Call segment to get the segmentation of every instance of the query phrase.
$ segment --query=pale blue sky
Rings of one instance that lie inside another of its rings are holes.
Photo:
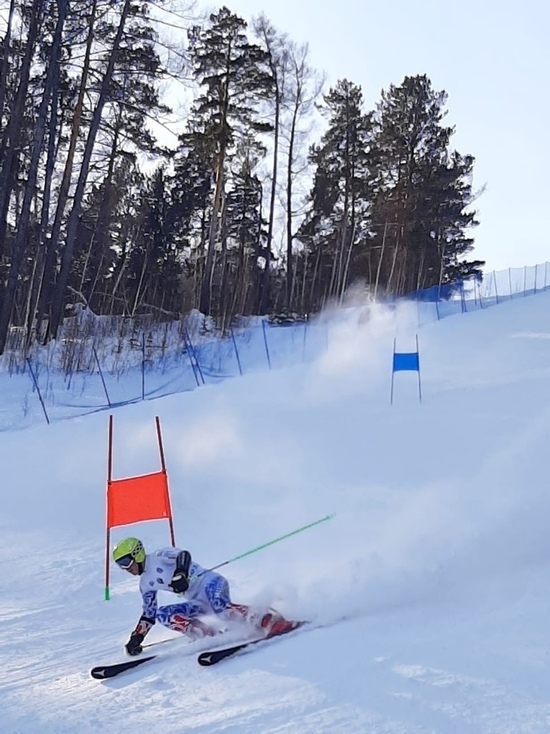
[[[340,0],[335,3],[307,0],[230,0],[224,4],[247,20],[263,12],[274,25],[296,41],[309,43],[312,65],[327,75],[327,88],[343,77],[362,86],[366,107],[373,108],[383,88],[402,82],[404,75],[428,74],[436,90],[445,89],[449,95],[447,121],[457,127],[452,147],[476,157],[474,188],[486,187],[486,191],[476,203],[481,224],[474,232],[476,244],[473,257],[487,260],[487,269],[502,269],[550,261],[550,238],[547,221],[550,214],[550,148],[549,53],[550,6],[546,0],[526,0],[519,2],[488,0],[465,0],[454,4],[432,0],[388,0],[374,3],[370,0]]]

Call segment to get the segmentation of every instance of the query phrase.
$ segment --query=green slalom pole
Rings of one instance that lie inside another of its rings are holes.
[[[279,537],[244,553],[227,560],[207,570],[212,571],[250,555],[265,548],[299,533],[315,526],[330,519],[334,518],[335,514],[330,514],[322,518],[311,523]]]

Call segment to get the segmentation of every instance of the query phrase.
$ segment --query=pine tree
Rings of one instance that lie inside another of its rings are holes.
[[[210,152],[209,143],[201,133],[187,133],[180,136],[180,145],[174,156],[173,173],[170,179],[170,217],[173,224],[173,237],[183,263],[188,286],[186,295],[188,308],[199,308],[201,287],[208,244],[208,224],[210,220],[212,208],[212,188],[213,174],[210,162]]]
[[[125,273],[125,289],[130,315],[146,311],[151,311],[176,317],[180,314],[180,282],[181,266],[174,242],[168,188],[163,169],[159,168],[153,175],[147,178],[140,196],[137,216],[142,224],[131,249]]]
[[[257,110],[259,102],[272,92],[272,79],[267,64],[266,52],[257,45],[249,42],[246,33],[247,23],[224,7],[217,14],[211,14],[209,25],[205,28],[195,27],[189,35],[190,45],[189,50],[196,78],[203,89],[193,107],[189,131],[202,136],[204,142],[202,149],[207,153],[212,168],[215,188],[211,213],[205,265],[201,288],[200,309],[205,314],[211,313],[215,247],[219,245],[223,249],[221,234],[221,217],[225,192],[228,161],[239,138],[250,133],[263,133],[271,130],[271,125],[260,120]]]
[[[368,166],[368,155],[371,137],[371,119],[362,109],[363,102],[361,88],[346,80],[342,80],[324,98],[324,111],[328,118],[328,127],[319,145],[312,146],[311,159],[315,167],[314,182],[310,197],[311,205],[297,236],[304,244],[305,249],[301,257],[301,266],[308,269],[307,279],[310,283],[310,295],[307,301],[309,308],[317,308],[329,298],[341,298],[348,284],[350,276],[349,265],[353,250],[365,241],[368,224],[370,174]]]
[[[285,194],[286,216],[286,279],[285,310],[290,313],[293,309],[293,296],[296,280],[296,269],[294,265],[295,220],[297,214],[303,214],[303,205],[296,206],[296,189],[299,181],[309,170],[308,160],[304,153],[303,146],[309,139],[311,128],[311,114],[324,85],[324,78],[318,75],[309,65],[309,50],[307,44],[299,45],[292,43],[289,48],[289,80],[285,103],[286,112],[283,122],[283,128],[286,145],[286,173]]]
[[[223,236],[226,242],[222,264],[222,281],[220,291],[220,311],[222,315],[222,327],[227,326],[235,314],[246,314],[251,312],[257,299],[258,283],[262,273],[259,264],[260,257],[267,261],[265,235],[262,216],[262,185],[255,172],[259,161],[265,154],[263,147],[252,138],[241,141],[232,164],[233,170],[231,185],[227,193],[224,214]]]
[[[392,86],[385,91],[374,115],[373,150],[371,165],[375,179],[375,192],[372,215],[373,239],[369,248],[376,253],[375,294],[378,287],[399,294],[445,282],[459,271],[464,275],[478,274],[480,261],[458,264],[460,258],[472,249],[472,240],[465,236],[466,229],[476,224],[474,213],[465,211],[473,200],[471,176],[474,161],[471,156],[462,156],[450,149],[450,139],[455,129],[442,124],[447,93],[434,91],[430,81],[425,75],[405,78],[400,87]]]
[[[288,77],[290,69],[290,52],[287,38],[285,34],[280,34],[263,14],[254,21],[254,31],[266,53],[266,58],[273,84],[273,93],[270,100],[271,104],[273,124],[273,134],[271,164],[271,178],[268,199],[268,215],[266,239],[266,244],[263,250],[263,265],[260,271],[257,292],[256,312],[262,314],[267,312],[271,305],[271,272],[272,266],[276,200],[277,196],[281,146],[281,130],[284,108],[288,101]]]

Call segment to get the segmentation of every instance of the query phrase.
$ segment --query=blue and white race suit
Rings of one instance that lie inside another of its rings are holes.
[[[146,556],[144,570],[140,577],[139,586],[143,603],[143,616],[167,626],[172,615],[178,614],[188,619],[192,619],[202,615],[221,614],[231,603],[228,582],[222,575],[206,570],[192,561],[189,572],[189,589],[179,597],[183,600],[174,604],[159,607],[157,601],[157,591],[166,591],[175,593],[168,587],[176,568],[177,557],[181,552],[180,548],[162,548]]]

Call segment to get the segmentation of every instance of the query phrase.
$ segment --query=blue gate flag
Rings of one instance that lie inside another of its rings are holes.
[[[411,353],[394,353],[393,362],[393,372],[402,371],[419,371],[419,357],[418,352],[413,352]]]
[[[416,352],[396,352],[396,338],[394,338],[394,343],[392,369],[390,403],[393,404],[394,380],[394,373],[401,371],[416,371],[418,374],[418,382],[419,400],[422,401],[419,354],[418,335],[416,335]]]

